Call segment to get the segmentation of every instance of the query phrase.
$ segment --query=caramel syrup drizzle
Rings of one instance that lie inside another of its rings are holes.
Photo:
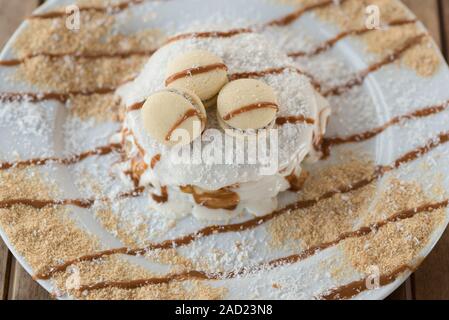
[[[393,164],[385,166],[378,166],[375,172],[372,176],[350,184],[351,185],[341,186],[325,193],[320,197],[308,200],[299,201],[288,206],[280,210],[275,211],[265,216],[259,217],[240,223],[224,225],[215,225],[206,227],[194,233],[150,245],[145,247],[133,249],[131,248],[120,248],[107,250],[84,256],[55,265],[49,266],[36,273],[35,278],[44,280],[50,278],[56,273],[64,271],[70,266],[82,261],[91,261],[104,257],[117,254],[138,255],[143,255],[149,251],[159,249],[163,250],[175,248],[188,245],[200,238],[206,237],[217,234],[232,232],[239,232],[253,229],[284,214],[288,213],[295,210],[309,208],[314,206],[321,201],[328,199],[338,194],[346,194],[360,189],[372,183],[382,177],[387,173],[418,159],[441,145],[449,142],[449,132],[445,132],[432,139],[426,144],[411,151],[396,160]],[[431,204],[400,213],[391,217],[385,221],[377,224],[380,227],[390,222],[396,221],[394,217],[402,219],[410,217],[419,212],[434,210],[448,206],[448,201],[444,201],[436,204]],[[327,248],[336,244],[336,241],[308,249],[297,255],[277,260],[270,264],[278,264],[288,262],[292,263],[308,257],[323,249]],[[363,228],[358,231],[344,234],[339,239],[337,243],[343,240],[357,235],[362,236],[364,232],[369,232],[373,226],[367,228]]]
[[[317,46],[312,50],[308,52],[302,51],[292,52],[287,55],[290,57],[295,58],[307,56],[305,57],[311,57],[317,55],[330,49],[335,45],[341,40],[347,37],[352,36],[357,36],[374,31],[378,31],[378,29],[359,28],[361,29],[356,29],[344,31],[340,33],[334,37],[325,41]],[[388,27],[407,25],[416,23],[419,20],[415,19],[397,19],[399,20],[394,20],[387,24]]]
[[[66,93],[49,92],[45,93],[17,92],[12,92],[0,93],[0,101],[12,102],[17,101],[26,100],[32,102],[38,102],[50,100],[55,100],[62,103],[66,102],[73,96],[79,95],[80,96],[90,96],[98,94],[101,95],[114,93],[117,88],[98,88],[93,90],[85,91],[74,90]]]
[[[160,162],[161,158],[161,154],[159,154],[155,155],[151,160],[151,164],[150,165],[151,169],[154,169],[159,162]]]
[[[160,192],[162,194],[158,195],[153,193],[151,196],[154,201],[158,203],[165,203],[168,201],[169,197],[168,193],[168,189],[166,186],[162,186]]]
[[[288,67],[270,68],[268,69],[256,71],[236,73],[230,75],[229,77],[231,81],[240,79],[255,78],[259,78],[264,77],[268,75],[278,75],[284,73],[285,71],[289,71],[296,72],[309,78],[312,84],[317,91],[321,91],[321,84],[310,74],[298,68],[294,68],[290,66]]]
[[[358,280],[331,290],[331,291],[325,294],[318,297],[318,299],[325,300],[340,300],[349,299],[365,291],[369,290],[366,285],[368,278],[363,278],[365,279]],[[416,268],[411,267],[407,265],[403,265],[394,270],[388,274],[381,275],[379,279],[379,286],[385,286],[392,283],[398,279],[398,277],[408,271],[413,272]]]
[[[139,101],[141,102],[137,102],[127,108],[127,112],[131,112],[140,110],[142,109],[144,104],[145,104],[145,101]]]
[[[241,79],[256,78],[260,78],[269,75],[278,75],[284,72],[289,70],[306,76],[310,78],[312,84],[319,92],[320,86],[312,77],[312,76],[304,72],[297,68],[287,67],[282,67],[280,68],[271,68],[263,70],[258,71],[244,72],[231,74],[229,77],[231,81]],[[131,112],[141,110],[145,102],[146,101],[140,101],[133,104],[127,108],[127,112]],[[1,100],[1,95],[0,98]]]
[[[350,143],[362,142],[370,139],[380,134],[392,126],[399,124],[405,120],[409,120],[428,117],[442,112],[448,109],[449,105],[449,101],[436,105],[416,110],[411,112],[404,115],[394,117],[389,121],[382,125],[366,131],[361,133],[359,133],[344,137],[338,137],[323,138],[322,143],[319,148],[323,153],[323,158],[327,158],[330,156],[331,148],[334,146]]]
[[[343,84],[334,86],[323,92],[321,89],[321,84],[316,81],[312,76],[298,69],[297,72],[310,78],[313,86],[326,97],[331,96],[336,96],[340,95],[356,86],[362,85],[368,75],[380,69],[385,66],[395,62],[408,50],[421,43],[421,41],[428,35],[424,34],[421,34],[410,39],[402,46],[386,57],[357,74],[350,80]],[[107,94],[115,92],[116,88],[99,88],[89,91],[72,91],[65,93],[0,93],[0,101],[11,101],[23,99],[28,99],[33,102],[48,100],[57,100],[61,102],[66,102],[72,95],[82,95]],[[231,75],[231,80],[243,78],[260,77],[270,74],[279,74],[290,68],[286,67],[287,68],[275,68],[261,71],[247,72]],[[131,81],[131,78],[123,83]],[[139,108],[137,104],[135,108]]]
[[[63,200],[51,199],[46,200],[38,199],[30,199],[24,198],[4,200],[0,200],[0,209],[10,209],[16,206],[21,205],[31,207],[37,209],[42,209],[46,207],[57,206],[69,206],[67,205],[75,206],[86,209],[90,208],[98,201],[102,202],[106,202],[114,200],[139,197],[146,189],[142,187],[139,187],[131,191],[122,193],[117,196],[116,199],[103,198],[93,199],[61,199]]]
[[[246,274],[293,264],[312,256],[321,251],[334,246],[349,238],[358,238],[373,233],[388,224],[412,218],[416,215],[423,212],[431,212],[435,210],[446,208],[449,206],[449,199],[441,202],[429,204],[399,212],[386,219],[374,224],[359,229],[355,231],[344,233],[332,242],[324,243],[310,248],[300,253],[262,263],[256,266],[243,268],[237,271],[230,272],[208,273],[201,271],[192,270],[157,278],[142,279],[127,281],[107,281],[84,285],[77,289],[80,291],[95,290],[109,288],[133,289],[149,285],[170,283],[174,281],[201,280],[212,280],[229,279]],[[322,296],[323,299],[330,299],[351,297],[367,289],[358,281],[335,289],[329,294]],[[385,285],[395,280],[398,275],[406,271],[405,266],[400,268],[392,274],[383,276],[383,280],[381,284]]]
[[[335,4],[333,0],[326,0],[314,4],[308,5],[296,10],[291,13],[280,18],[268,22],[260,26],[255,26],[247,28],[242,28],[234,29],[227,31],[194,32],[190,33],[182,34],[169,38],[166,42],[166,44],[172,43],[172,42],[190,38],[227,38],[246,33],[252,33],[257,29],[275,26],[280,27],[286,26],[291,24],[301,17],[304,13]],[[347,1],[348,0],[341,0],[340,3]]]
[[[286,26],[291,24],[301,17],[301,16],[310,11],[327,7],[327,6],[336,5],[335,1],[333,0],[327,0],[319,2],[309,5],[308,5],[298,9],[291,13],[281,18],[273,20],[267,23],[266,26],[274,26],[279,27]],[[348,0],[340,0],[338,5],[341,5]]]
[[[44,53],[39,53],[26,56],[20,59],[15,59],[0,61],[0,65],[5,66],[14,66],[24,62],[27,59],[33,58],[41,55],[53,58],[61,57],[70,55],[75,57],[91,59],[103,58],[120,57],[124,58],[131,55],[149,55],[156,50],[137,50],[133,51],[113,54],[105,53],[89,53],[85,54],[77,53],[62,53],[58,54]],[[239,28],[227,31],[194,32],[194,33],[181,34],[168,39],[166,44],[176,41],[188,38],[207,38],[211,37],[218,38],[226,38],[245,33],[251,33],[260,28],[259,26],[248,28]],[[277,26],[285,26],[290,24],[301,17],[305,13],[326,6],[332,5],[332,1],[328,0],[316,4],[310,5],[294,11],[294,12],[278,19],[266,23],[261,27]],[[120,3],[104,7],[94,6],[85,6],[79,7],[80,11],[93,11],[103,13],[116,13],[124,10],[128,8],[133,4],[140,4],[147,0],[130,0]],[[50,11],[45,13],[31,15],[28,19],[51,19],[65,17],[69,14],[62,11]]]
[[[395,50],[392,54],[388,55],[377,63],[375,63],[359,73],[354,77],[345,83],[340,85],[335,86],[322,93],[324,97],[333,96],[338,96],[349,90],[354,87],[363,84],[363,83],[367,76],[385,66],[393,63],[402,57],[403,54],[410,49],[421,43],[423,39],[428,35],[426,34],[421,34],[411,38],[402,45],[402,46]]]
[[[369,130],[365,132],[346,137],[325,138],[323,144],[323,151],[326,157],[330,155],[330,148],[334,145],[359,142],[370,139],[379,134],[388,128],[405,120],[410,120],[416,118],[427,117],[445,111],[449,106],[449,101],[441,104],[420,109],[405,115],[396,117],[380,127]],[[15,167],[19,168],[29,166],[41,166],[52,162],[65,165],[75,164],[91,156],[97,156],[106,155],[114,151],[120,151],[122,145],[114,144],[100,147],[93,150],[87,151],[77,155],[62,159],[58,158],[47,158],[33,159],[15,162],[6,162],[0,163],[0,170],[6,170]],[[6,208],[16,204],[23,204],[38,208],[40,208],[51,205],[72,204],[82,207],[90,206],[91,200],[41,200],[19,199],[6,202],[1,202],[1,207]],[[151,166],[153,169],[160,160],[160,155],[156,155],[151,162]],[[446,137],[444,134],[438,137],[443,144]],[[426,149],[418,151],[425,153]],[[410,161],[407,158],[400,161]],[[280,123],[284,123],[283,118]],[[415,157],[415,154],[410,155]]]
[[[197,192],[193,186],[181,186],[180,190],[185,193],[191,194],[197,204],[205,207],[210,209],[214,209],[235,210],[240,202],[240,197],[236,192],[232,191],[232,187],[228,187],[220,189],[216,191],[210,192]]]
[[[90,11],[108,14],[113,13],[117,13],[125,10],[129,8],[133,5],[141,4],[149,0],[127,0],[129,1],[124,1],[120,3],[108,5],[109,6],[83,6],[79,7],[80,12],[86,11]],[[40,14],[33,14],[27,18],[31,20],[34,19],[51,19],[65,17],[70,14],[63,11],[50,11]],[[169,0],[164,0],[167,1]]]
[[[188,109],[182,117],[178,119],[168,132],[165,138],[166,141],[170,141],[173,133],[176,130],[187,120],[190,118],[194,117],[198,117],[198,118],[203,124],[203,118],[201,114],[198,110],[194,109]]]
[[[228,68],[225,64],[221,63],[215,63],[217,64],[213,64],[191,68],[178,72],[172,75],[166,79],[165,84],[167,86],[179,79],[210,72],[211,71],[219,70],[223,70],[227,71],[229,69]]]
[[[155,50],[137,50],[133,51],[120,53],[89,53],[85,54],[77,53],[61,53],[57,54],[45,53],[32,54],[19,59],[4,60],[0,61],[0,65],[5,66],[14,66],[24,62],[26,59],[30,59],[41,55],[53,58],[68,56],[91,59],[119,57],[125,58],[131,55],[151,55]],[[240,28],[227,31],[220,31],[200,32],[190,33],[178,35],[168,39],[166,43],[170,43],[176,41],[188,38],[206,38],[210,37],[221,38],[226,38],[245,33],[251,33],[261,27],[259,26],[248,28]],[[279,26],[286,26],[292,23],[301,17],[306,12],[328,6],[333,4],[332,0],[327,0],[322,2],[303,7],[283,17],[265,23],[262,27]],[[133,4],[140,4],[146,0],[130,0],[117,4],[111,5],[106,7],[90,6],[85,6],[79,7],[80,11],[92,11],[104,13],[114,13],[122,11],[128,8]],[[46,13],[30,15],[29,19],[51,19],[65,17],[69,14],[61,11],[51,11]]]
[[[70,165],[75,164],[84,160],[89,157],[96,156],[101,156],[109,154],[115,151],[120,151],[123,147],[119,144],[110,144],[98,147],[92,150],[87,151],[82,153],[65,158],[47,157],[49,158],[37,158],[33,159],[14,162],[0,162],[0,170],[4,170],[12,168],[20,168],[30,166],[42,166],[48,163],[55,163],[65,165]]]
[[[235,117],[248,112],[261,109],[273,109],[277,112],[279,110],[279,106],[275,103],[271,102],[258,102],[260,103],[256,103],[241,107],[232,111],[228,113],[223,116],[223,120],[227,121],[232,119]]]
[[[172,37],[167,40],[165,44],[170,44],[170,43],[185,39],[194,38],[227,38],[246,33],[252,33],[255,31],[251,28],[238,28],[240,29],[235,29],[227,31],[219,31],[199,32],[195,32],[182,34]]]
[[[0,60],[0,66],[10,67],[11,66],[15,66],[23,63],[27,60],[40,56],[45,56],[52,59],[55,58],[70,57],[86,59],[119,58],[127,58],[131,56],[151,56],[156,50],[144,50],[132,50],[124,52],[109,53],[105,52],[81,53],[77,52],[63,53],[49,53],[43,52],[26,55],[19,59]],[[288,53],[288,56],[295,58],[306,56],[311,57],[328,50],[341,40],[349,36],[355,36],[360,35],[377,30],[375,29],[359,28],[361,29],[356,29],[344,31],[334,37],[323,42],[310,52],[300,51]],[[184,34],[171,39],[171,42],[185,38],[198,37],[224,37],[242,33],[237,31],[232,32],[208,32]],[[399,20],[394,20],[387,24],[388,27],[406,25],[416,23],[418,19],[397,19]],[[245,32],[253,32],[249,29],[244,29]]]
[[[88,92],[75,91],[67,93],[45,93],[41,94],[25,93],[6,93],[0,94],[0,100],[11,100],[24,97],[25,96],[33,101],[54,100],[65,102],[69,99],[71,95],[82,95],[105,94],[114,92],[116,88],[101,88]],[[326,96],[335,95],[339,95],[355,86],[362,84],[368,74],[377,70],[386,64],[391,63],[398,59],[408,47],[407,45],[406,48],[398,51],[393,54],[394,60],[389,57],[385,58],[385,60],[370,67],[345,84],[330,89],[323,94]],[[279,19],[266,24],[267,25],[279,25],[277,26],[287,25],[300,17],[303,13],[317,8],[323,6],[332,5],[334,1],[324,1],[324,2],[312,5],[298,10],[291,14]],[[180,35],[168,41],[169,42],[190,37],[228,37],[245,32],[252,32],[252,29],[238,29],[225,32],[213,32],[193,33],[185,35]],[[320,85],[311,75],[300,72],[311,78],[312,83],[318,91],[320,89]],[[402,23],[405,24],[408,22],[404,21],[393,22],[398,25]],[[51,13],[47,13],[48,16],[51,17]],[[278,69],[278,73],[283,72]],[[39,18],[39,16],[35,16],[35,18]],[[61,11],[56,14],[61,14]],[[249,78],[252,75],[248,74]]]
[[[294,116],[286,116],[278,117],[276,120],[276,124],[280,126],[287,124],[291,124],[304,123],[312,125],[315,124],[315,120],[312,118],[306,117],[303,115],[296,115]]]
[[[124,171],[125,175],[129,176],[133,183],[136,189],[137,188],[141,185],[140,184],[141,178],[145,171],[147,170],[148,166],[143,160],[143,156],[140,152],[138,155],[130,159],[131,165],[131,169],[127,171]]]
[[[124,59],[133,56],[150,56],[157,50],[132,50],[124,52],[117,52],[113,53],[105,52],[79,53],[80,52],[62,53],[35,53],[23,56],[23,57],[18,59],[0,60],[0,66],[10,67],[19,65],[23,63],[27,60],[42,56],[52,59],[60,58],[71,57],[78,59],[86,59],[90,60],[101,59],[120,58]]]

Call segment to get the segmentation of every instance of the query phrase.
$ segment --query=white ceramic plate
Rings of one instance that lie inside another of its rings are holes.
[[[362,87],[368,98],[364,106],[347,105],[345,111],[335,110],[329,129],[329,135],[341,134],[349,134],[385,123],[394,116],[405,114],[417,108],[432,105],[449,99],[449,91],[446,86],[449,81],[449,71],[444,62],[438,72],[430,78],[418,77],[414,71],[389,65],[368,76]],[[246,24],[263,22],[285,15],[292,11],[292,7],[278,4],[274,1],[254,0],[203,1],[199,0],[173,1],[155,4],[151,2],[131,8],[125,13],[137,18],[149,12],[155,12],[147,24],[139,19],[123,19],[118,28],[127,33],[147,27],[157,27],[170,32],[182,30],[194,18],[212,26],[221,23],[222,16],[227,25],[240,26],[243,20]],[[431,138],[448,129],[449,112],[445,111],[434,116],[410,122],[407,126],[395,126],[365,143],[346,145],[338,149],[348,149],[359,150],[369,153],[377,164],[389,164],[408,151],[422,145]],[[254,280],[259,285],[266,279],[270,281],[279,277],[290,276],[293,282],[312,282],[325,272],[317,266],[323,261],[342,254],[335,248],[330,248],[300,263],[272,270],[268,276],[254,278],[214,282],[229,288],[228,298],[244,298],[249,296],[245,288],[255,285]],[[445,173],[449,171],[449,164],[443,157],[435,158],[436,153],[443,154],[449,150],[449,145],[442,145],[429,155],[407,165],[402,178],[406,180],[419,179],[424,185],[434,177],[435,173]],[[363,44],[355,38],[346,38],[338,43],[332,50],[333,57],[347,66],[348,74],[365,68],[376,59],[364,53]],[[319,43],[340,32],[336,28],[317,19],[311,14],[306,14],[288,28],[310,36]],[[0,140],[0,160],[10,160],[12,150],[17,150],[22,158],[32,158],[40,154],[39,149],[27,150],[13,134],[19,127],[13,123],[0,125],[0,136],[8,138]],[[101,227],[85,210],[74,208],[80,225],[100,238],[105,248],[120,247],[121,243]],[[52,102],[56,118],[52,126],[53,130],[48,142],[53,143],[55,154],[60,154],[64,147],[62,128],[66,114],[62,107]],[[80,195],[74,184],[73,171],[65,168],[55,171],[49,171],[58,182],[64,194],[72,198]],[[85,133],[86,147],[98,145],[107,140],[108,134],[117,130],[119,124],[107,124],[100,127],[93,127]],[[365,292],[356,297],[363,299],[383,299],[396,289],[410,274],[404,274],[393,283],[375,290]],[[30,86],[5,81],[3,77],[5,70],[0,68],[0,92],[12,91],[35,90]],[[318,287],[311,285],[297,285],[297,295],[290,295],[289,298],[312,298]],[[427,256],[444,230],[443,226],[434,231],[430,242],[422,252],[420,256]],[[0,228],[0,234],[18,260],[31,275],[33,272],[25,260],[17,253]],[[36,11],[41,13],[60,5],[69,4],[70,0],[54,0],[48,2]],[[24,28],[26,21],[18,30],[1,54],[0,59],[6,59],[12,57],[11,43]],[[262,286],[259,298],[276,298],[271,293],[271,286]],[[417,169],[424,163],[429,163],[431,156],[436,162],[426,174]],[[327,283],[324,276],[319,281],[320,290],[328,289],[336,284],[331,281]],[[52,284],[48,281],[38,281],[44,288],[52,293]],[[355,270],[347,279],[343,279],[343,284],[358,279]],[[101,138],[89,140],[89,135],[102,132]],[[136,258],[137,263],[149,268],[155,267]],[[449,188],[449,178],[444,178],[443,187]],[[292,49],[295,43],[285,43]],[[334,105],[338,105],[338,98],[332,101]],[[404,101],[416,101],[410,105]],[[263,229],[254,232],[255,237]],[[233,235],[225,235],[222,239],[226,239]],[[308,275],[309,280],[305,280],[304,275]],[[118,17],[126,14],[121,12]]]

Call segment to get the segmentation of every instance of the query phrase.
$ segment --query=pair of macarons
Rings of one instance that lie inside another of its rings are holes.
[[[167,88],[150,96],[146,101],[141,111],[144,127],[148,133],[159,142],[167,145],[182,144],[187,144],[198,138],[206,128],[207,116],[206,109],[217,105],[217,114],[220,125],[228,134],[241,135],[269,127],[274,124],[278,106],[276,96],[273,89],[263,82],[252,79],[242,79],[229,82],[228,78],[227,67],[221,58],[207,51],[201,50],[196,50],[179,55],[168,65],[165,83]]]

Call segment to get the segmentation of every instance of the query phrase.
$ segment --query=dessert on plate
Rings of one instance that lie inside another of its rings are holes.
[[[227,220],[240,214],[265,215],[277,209],[277,195],[288,190],[299,190],[307,174],[301,170],[302,161],[317,159],[317,147],[325,131],[330,109],[328,103],[314,88],[307,77],[299,71],[285,54],[268,43],[262,35],[252,34],[244,34],[228,38],[201,38],[181,39],[167,43],[150,58],[136,79],[117,91],[127,108],[120,136],[114,137],[124,144],[127,158],[118,166],[122,176],[134,183],[136,187],[148,187],[150,191],[149,202],[157,211],[170,216],[182,217],[191,213],[198,219],[211,220]],[[187,147],[191,152],[189,161],[174,161],[173,151],[177,143],[169,136],[182,127],[188,131],[190,138],[179,144]],[[267,140],[264,158],[249,146],[249,141],[254,141],[262,149],[262,140]],[[213,153],[213,161],[206,161],[205,153]],[[246,161],[239,161],[237,149],[242,152]],[[247,161],[255,155],[255,161]]]
[[[382,298],[418,267],[448,223],[446,181],[449,134],[446,124],[449,95],[441,85],[449,81],[449,73],[427,32],[399,1],[391,0],[308,0],[270,1],[248,0],[207,1],[112,1],[82,0],[80,31],[74,32],[66,27],[66,12],[61,9],[61,1],[48,1],[39,13],[33,14],[3,52],[0,62],[0,130],[4,143],[0,143],[0,233],[23,266],[56,297],[86,299],[323,299]],[[381,29],[365,29],[366,5],[377,4],[382,14]],[[382,288],[373,290],[367,283],[379,274]]]

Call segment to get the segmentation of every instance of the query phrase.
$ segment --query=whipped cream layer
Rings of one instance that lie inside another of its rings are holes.
[[[164,46],[151,57],[137,78],[119,89],[118,93],[125,105],[129,107],[146,100],[149,95],[164,88],[167,63],[180,53],[200,49],[207,50],[221,57],[228,68],[231,79],[241,73],[255,73],[263,76],[257,77],[272,87],[277,95],[279,107],[277,119],[305,118],[313,121],[297,121],[293,123],[279,121],[274,127],[277,131],[278,142],[276,148],[278,165],[276,171],[267,176],[266,171],[267,163],[245,164],[215,164],[173,163],[171,156],[171,147],[163,145],[151,138],[144,129],[140,110],[131,110],[126,113],[124,124],[125,140],[128,147],[128,156],[132,157],[139,152],[144,154],[142,158],[146,165],[139,184],[154,186],[155,193],[160,195],[161,188],[165,188],[169,195],[167,201],[155,201],[154,205],[163,210],[178,216],[190,211],[199,218],[220,219],[231,217],[247,209],[252,214],[265,214],[277,208],[276,195],[290,188],[286,177],[292,174],[299,176],[301,172],[301,163],[307,155],[314,155],[314,144],[324,133],[325,127],[330,111],[327,101],[318,94],[307,77],[298,72],[289,58],[260,35],[251,33],[225,38],[198,38],[178,40]],[[181,186],[194,186],[205,192],[226,188],[238,194],[240,198],[239,205],[231,210],[216,210],[204,207],[195,202],[192,195],[180,190]],[[222,149],[226,137],[217,120],[216,107],[207,109],[208,122],[206,129],[218,129],[222,139],[203,139],[200,143],[202,151],[207,148]],[[264,76],[261,72],[281,68],[282,72],[267,72]],[[273,146],[269,144],[267,154]],[[207,138],[207,130],[203,137]]]

